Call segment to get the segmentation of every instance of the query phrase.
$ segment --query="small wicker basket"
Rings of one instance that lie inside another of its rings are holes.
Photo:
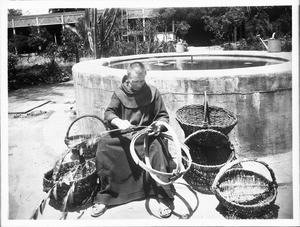
[[[70,189],[73,184],[74,190],[72,191],[73,201],[71,205],[76,206],[84,204],[86,200],[90,197],[98,185],[97,178],[95,162],[91,160],[88,160],[84,163],[79,163],[79,161],[75,161],[63,163],[58,173],[58,179],[53,181],[53,169],[52,169],[44,174],[43,183],[43,191],[48,192],[52,190],[50,197],[53,200],[58,204],[62,204]]]
[[[72,153],[76,155],[81,155],[86,159],[94,158],[96,155],[97,148],[98,144],[97,134],[86,134],[70,136],[69,134],[72,127],[75,123],[81,119],[86,118],[95,118],[101,122],[104,126],[107,131],[108,128],[104,121],[100,117],[93,115],[83,115],[72,122],[69,127],[66,133],[65,139],[64,140],[65,144],[69,147],[72,147]]]
[[[186,105],[182,107],[176,111],[176,119],[183,130],[185,134],[185,137],[189,136],[189,135],[198,130],[205,129],[212,129],[217,130],[221,132],[226,135],[232,130],[237,123],[237,119],[234,114],[227,110],[216,106],[209,106],[207,100],[206,93],[205,91],[204,100],[204,104],[200,105],[196,104]]]
[[[264,162],[253,159],[244,159],[242,160],[236,160],[224,166],[217,175],[212,186],[212,191],[220,202],[223,205],[230,211],[234,213],[237,217],[240,216],[246,218],[262,217],[266,212],[271,210],[271,206],[274,205],[276,199],[278,186],[276,180],[273,170]],[[259,163],[266,167],[270,174],[271,178],[269,179],[260,173],[244,168],[240,165],[243,162],[254,162]]]
[[[183,177],[194,189],[203,193],[211,194],[211,186],[214,180],[216,175],[219,171],[221,167],[235,159],[235,151],[232,144],[230,142],[228,136],[218,131],[211,129],[203,129],[195,132],[190,135],[185,139],[184,143],[189,147],[191,156],[193,161],[190,169],[186,173]]]

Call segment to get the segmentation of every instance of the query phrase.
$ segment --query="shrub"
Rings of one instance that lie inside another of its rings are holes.
[[[288,52],[292,51],[292,41],[291,37],[287,36],[285,37],[282,39],[281,38],[281,43],[282,51]]]
[[[243,39],[239,40],[236,44],[232,43],[226,43],[220,46],[223,47],[224,49],[225,50],[262,50],[266,51],[266,49],[262,43],[255,37],[251,37],[253,38]],[[281,50],[285,52],[289,52],[292,51],[292,44],[291,37],[287,36],[283,37],[285,38],[279,38],[279,39],[281,42]]]
[[[266,50],[262,43],[261,43],[254,39],[250,39],[250,38],[248,39],[242,39],[240,40],[236,43],[226,43],[221,45],[221,47],[225,50]]]
[[[8,53],[8,71],[9,75],[11,75],[15,74],[16,70],[17,62],[18,64],[18,59],[17,55],[10,53]]]
[[[165,52],[175,52],[176,50],[174,46],[171,42],[152,42],[146,41],[138,42],[136,43],[132,41],[128,42],[124,41],[116,41],[114,45],[110,47],[106,47],[103,51],[104,57],[119,56],[129,55],[142,54],[154,53]]]
[[[110,47],[105,46],[105,48],[103,51],[104,57],[116,56],[131,55],[135,54],[135,47],[134,42],[126,42],[116,41],[114,45]]]
[[[40,65],[37,64],[32,66],[22,67],[17,68],[14,73],[9,73],[8,82],[8,89],[10,90],[17,89],[32,85],[47,84],[57,83],[66,81],[71,79],[71,66],[67,66],[64,68],[61,67],[53,60],[50,61]]]

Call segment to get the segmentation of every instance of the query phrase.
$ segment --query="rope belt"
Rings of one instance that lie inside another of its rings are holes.
[[[161,133],[159,138],[157,139],[161,140],[164,138],[166,138],[173,141],[175,145],[176,161],[176,168],[170,173],[158,171],[152,168],[149,157],[149,146],[148,142],[149,138],[148,131],[144,130],[139,131],[133,138],[130,144],[130,152],[132,157],[136,164],[137,164],[142,168],[149,173],[152,178],[158,183],[162,185],[167,185],[171,184],[179,178],[188,171],[192,163],[192,162],[188,147],[182,143],[180,143],[174,131],[169,124],[161,121],[157,121],[152,123],[153,124],[157,123],[162,125],[167,128],[169,134],[165,133]],[[137,155],[135,151],[135,143],[138,137],[145,135],[144,140],[145,158],[145,162],[141,161]],[[170,181],[168,182],[161,181],[158,176],[170,176]],[[185,168],[182,163],[182,158],[187,162],[187,167]],[[182,156],[181,150],[183,150],[187,158],[183,158]],[[166,150],[168,149],[165,146],[162,147]]]

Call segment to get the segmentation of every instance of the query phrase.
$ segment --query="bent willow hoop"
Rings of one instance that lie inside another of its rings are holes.
[[[191,163],[191,158],[188,147],[182,143],[180,143],[173,129],[166,123],[161,121],[157,121],[152,124],[158,123],[164,126],[168,129],[169,134],[165,133],[162,133],[160,139],[165,138],[169,139],[173,141],[175,145],[176,161],[176,168],[170,173],[158,171],[152,168],[148,154],[149,145],[148,144],[148,138],[149,140],[148,132],[145,130],[138,132],[133,138],[130,144],[130,152],[132,157],[136,164],[137,164],[151,175],[152,178],[158,183],[162,185],[167,185],[171,184],[176,180],[182,176],[190,168],[192,161]],[[141,161],[137,155],[135,151],[135,143],[138,137],[145,135],[144,143],[145,153],[145,162]],[[186,168],[183,166],[182,161],[183,157],[182,156],[181,150],[183,150],[186,156],[185,161],[188,163]],[[170,181],[168,182],[161,181],[158,176],[170,176]]]

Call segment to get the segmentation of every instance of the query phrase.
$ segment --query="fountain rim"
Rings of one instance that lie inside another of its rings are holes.
[[[149,77],[163,77],[166,79],[167,77],[178,78],[192,78],[222,76],[240,76],[278,74],[289,72],[291,73],[292,69],[292,52],[275,52],[273,53],[265,51],[200,51],[198,52],[188,52],[178,53],[174,52],[166,53],[144,54],[136,55],[129,55],[105,58],[89,60],[78,63],[73,66],[73,71],[93,74],[95,75],[104,73],[108,75],[125,75],[127,70],[123,69],[111,68],[106,65],[114,62],[143,59],[158,58],[176,57],[199,56],[219,56],[224,57],[228,56],[233,57],[249,58],[270,59],[281,60],[285,62],[272,65],[240,68],[205,70],[165,70],[161,71],[155,70],[150,70],[146,72]]]

